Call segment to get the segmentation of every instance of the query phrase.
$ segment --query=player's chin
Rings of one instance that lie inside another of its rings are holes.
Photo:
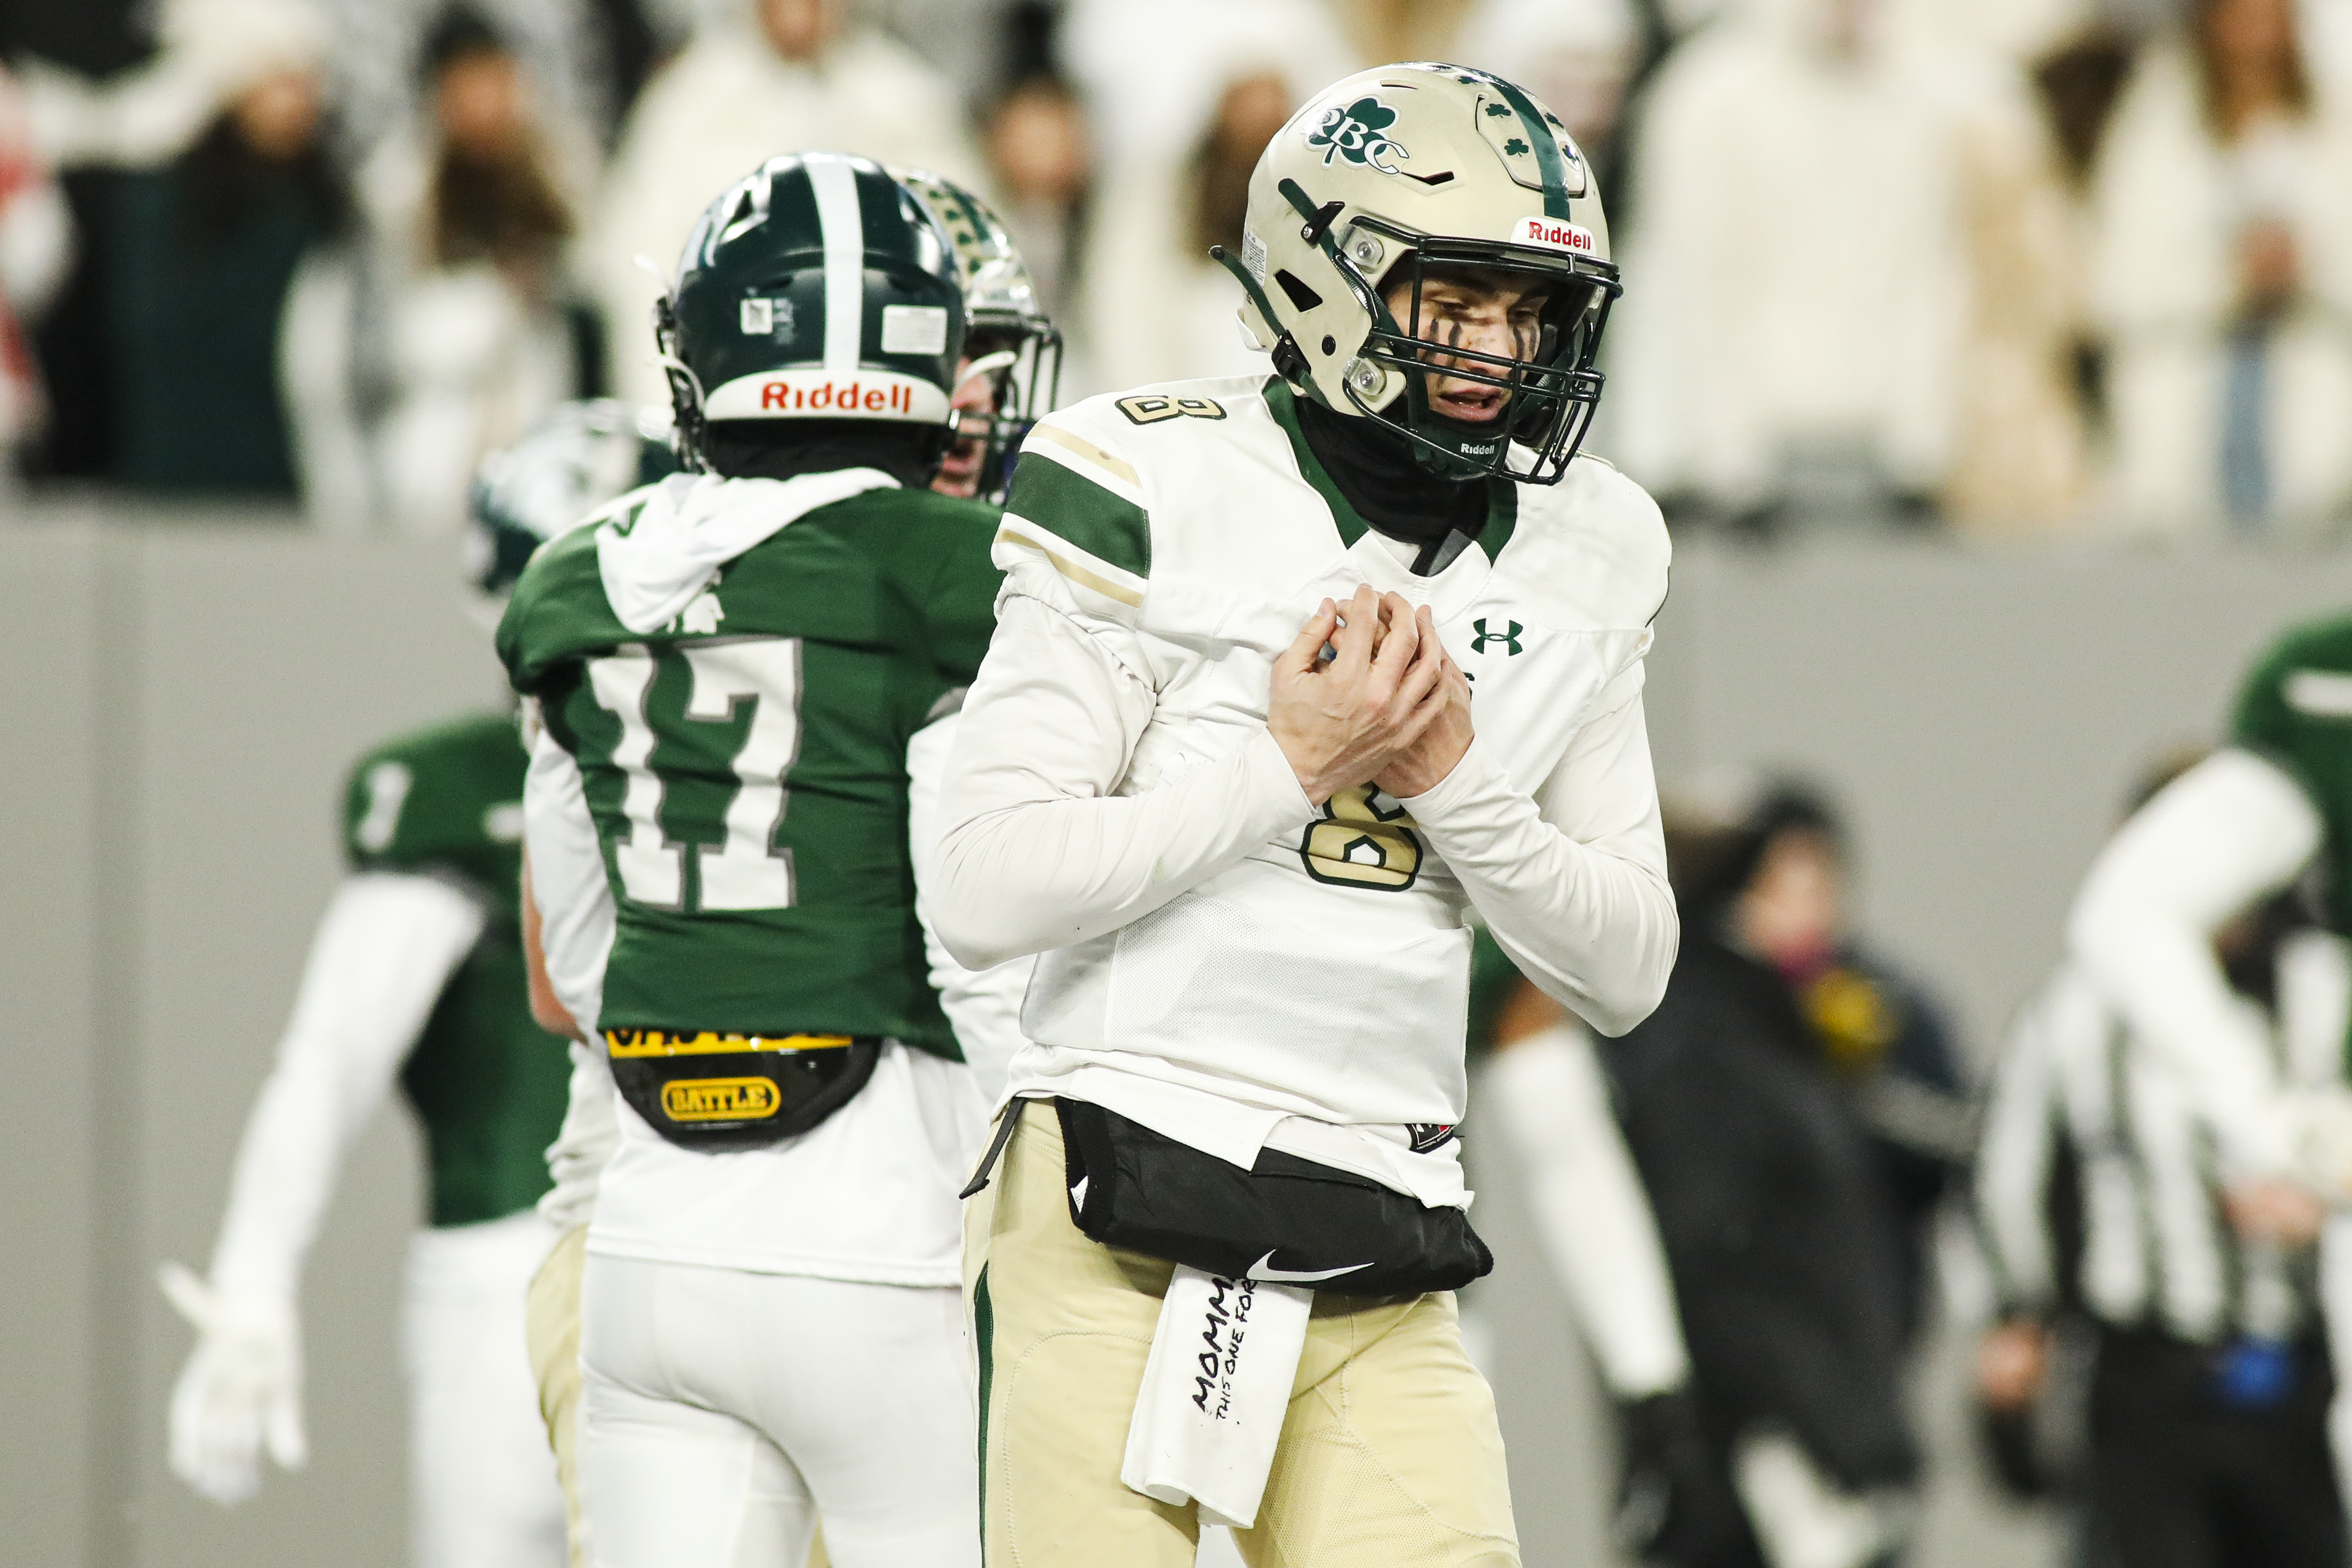
[[[981,455],[975,448],[969,452],[959,450],[950,452],[941,463],[930,486],[938,492],[953,497],[968,498],[977,494]]]

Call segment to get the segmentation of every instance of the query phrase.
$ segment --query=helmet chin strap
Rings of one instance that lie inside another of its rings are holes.
[[[662,368],[670,387],[674,414],[673,448],[682,465],[692,471],[709,471],[704,446],[706,394],[698,377],[675,352],[678,334],[674,300],[667,291],[655,301],[656,362]]]

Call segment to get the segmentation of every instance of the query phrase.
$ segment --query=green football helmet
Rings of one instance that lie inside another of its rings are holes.
[[[961,270],[968,329],[964,365],[959,390],[977,377],[987,377],[991,396],[987,413],[965,407],[958,410],[958,440],[982,443],[977,467],[978,492],[984,499],[1000,500],[1009,476],[1011,456],[1037,419],[1055,408],[1063,350],[1062,337],[1042,306],[1026,264],[1005,225],[980,196],[959,183],[916,169],[892,165],[887,172],[924,201],[948,235]]]
[[[668,423],[661,414],[608,398],[562,404],[513,445],[483,459],[472,486],[465,548],[465,573],[493,622],[530,557],[542,544],[576,526],[620,495],[677,471]]]
[[[824,419],[906,423],[935,429],[943,446],[951,431],[950,404],[966,333],[963,285],[955,250],[928,207],[870,159],[814,151],[772,158],[709,204],[688,238],[669,290],[656,305],[656,339],[671,383],[681,455],[700,466],[707,427],[712,422]]]

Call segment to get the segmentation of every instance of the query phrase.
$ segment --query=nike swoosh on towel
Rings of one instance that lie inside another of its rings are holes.
[[[1369,1262],[1318,1271],[1294,1271],[1271,1268],[1273,1250],[1269,1251],[1245,1271],[1245,1277],[1261,1282],[1276,1283],[1309,1283],[1328,1280],[1360,1270],[1372,1265]]]

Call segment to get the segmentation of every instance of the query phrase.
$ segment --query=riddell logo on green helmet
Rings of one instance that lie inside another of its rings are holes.
[[[920,423],[944,422],[948,416],[948,393],[933,383],[902,372],[880,371],[867,365],[853,375],[836,376],[816,367],[765,371],[741,377],[712,391],[706,402],[706,417],[714,420],[806,417],[861,419]]]
[[[1323,149],[1323,163],[1328,167],[1336,156],[1385,173],[1402,173],[1386,159],[1411,160],[1409,150],[1385,134],[1388,127],[1395,122],[1397,112],[1380,102],[1376,97],[1368,95],[1346,106],[1330,108],[1305,138],[1309,146]]]
[[[796,386],[782,381],[771,382],[761,388],[761,407],[763,412],[777,411],[847,413],[912,413],[912,398],[907,386],[863,386],[854,380],[843,386],[828,382],[814,387]]]

